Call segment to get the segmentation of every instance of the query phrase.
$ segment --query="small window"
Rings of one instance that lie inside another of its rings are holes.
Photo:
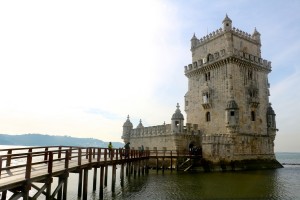
[[[225,54],[225,49],[222,49],[221,52],[221,56],[224,56]]]
[[[234,116],[235,114],[234,110],[233,112],[232,110],[230,113],[230,116]]]
[[[179,121],[175,121],[175,125],[178,126],[179,125]]]
[[[210,79],[210,72],[206,73],[205,74],[205,81],[209,81]]]
[[[251,111],[251,120],[254,121],[255,121],[255,112],[253,111]]]
[[[210,96],[208,92],[207,92],[203,94],[203,103],[209,103],[209,100]]]
[[[207,122],[211,121],[210,112],[207,112],[206,115],[206,120]]]
[[[248,72],[248,79],[251,80],[252,80],[253,76],[253,73],[250,69]]]

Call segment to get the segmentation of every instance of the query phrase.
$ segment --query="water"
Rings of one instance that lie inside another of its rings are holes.
[[[199,173],[170,171],[166,170],[163,174],[162,171],[150,170],[148,175],[134,176],[125,177],[123,188],[120,184],[120,166],[118,166],[116,179],[115,192],[111,192],[111,168],[109,168],[107,185],[104,189],[104,199],[125,200],[146,200],[151,199],[160,200],[206,200],[215,199],[219,200],[224,199],[242,199],[246,200],[255,199],[262,200],[266,199],[273,200],[289,200],[300,199],[300,153],[276,153],[277,160],[281,163],[285,163],[284,168],[273,170],[243,171],[237,172],[215,172],[211,173],[197,172]],[[70,173],[68,184],[68,199],[73,200],[78,200],[77,194],[78,174]],[[99,177],[96,191],[92,191],[92,184],[93,170],[89,170],[89,175],[88,200],[99,200]],[[58,179],[54,178],[53,187],[53,191]],[[38,199],[45,199],[43,196]],[[100,174],[98,169],[98,176]]]
[[[146,200],[151,199],[160,200],[172,200],[176,199],[181,200],[185,200],[232,199],[249,199],[289,200],[300,199],[300,153],[277,153],[276,155],[279,162],[284,163],[289,163],[294,165],[284,165],[284,168],[273,170],[244,171],[236,172],[227,172],[199,173],[168,171],[163,172],[161,171],[150,170],[150,174],[134,178],[133,175],[125,178],[123,187],[120,186],[120,180],[118,175],[117,178],[115,193],[111,193],[111,182],[108,178],[108,185],[104,190],[104,199],[127,200]],[[94,192],[91,191],[92,179],[89,183],[90,189],[88,199],[94,200],[99,199],[99,193],[98,189]],[[71,199],[77,199],[77,191],[68,196]],[[91,171],[89,177],[93,177]]]

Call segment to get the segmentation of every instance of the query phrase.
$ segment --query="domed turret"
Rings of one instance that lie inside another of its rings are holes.
[[[178,103],[177,104],[176,108],[177,106],[177,108],[174,114],[173,114],[171,119],[174,120],[184,120],[184,117],[179,108],[180,107]]]
[[[269,105],[267,109],[267,115],[276,115],[272,107],[271,108],[271,103],[269,103]]]
[[[128,114],[127,119],[123,125],[123,133],[122,138],[126,144],[128,141],[129,143],[130,133],[133,127],[132,123],[130,121],[129,116]]]
[[[195,35],[195,32],[193,36],[191,39],[191,47],[192,49],[196,47],[198,43],[198,39]]]
[[[253,33],[252,36],[253,39],[260,43],[261,42],[260,38],[261,34],[258,32],[256,28],[255,28]]]
[[[227,127],[229,132],[233,132],[237,131],[237,130],[239,123],[239,114],[238,110],[239,110],[238,106],[235,100],[232,99],[227,102],[227,104],[225,113],[226,115],[226,127]]]
[[[269,103],[269,105],[267,109],[267,125],[269,130],[270,128],[274,130],[276,130],[276,124],[275,117],[276,115],[272,107],[271,108],[271,103]]]
[[[183,132],[183,125],[184,117],[179,108],[180,107],[178,103],[177,104],[177,108],[175,112],[172,116],[171,121],[172,119],[171,128],[173,133],[179,133]]]
[[[137,127],[138,128],[144,128],[143,123],[142,125],[142,120],[140,118],[140,121]]]
[[[232,28],[232,20],[228,17],[227,13],[226,15],[222,23],[223,23],[223,27],[224,31],[230,31]]]

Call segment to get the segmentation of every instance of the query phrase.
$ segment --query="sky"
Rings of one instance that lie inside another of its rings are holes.
[[[231,18],[233,26],[246,32],[252,34],[255,27],[261,34],[262,48],[261,46],[262,58],[272,61],[272,71],[269,75],[270,89],[270,101],[275,112],[278,130],[275,142],[275,152],[300,152],[300,105],[299,101],[300,68],[298,60],[300,52],[300,0],[275,0],[271,1],[251,0],[181,0],[176,1],[160,0],[118,0],[102,1],[54,0],[50,1],[34,0],[0,1],[0,133],[11,134],[39,133],[43,134],[93,138],[105,141],[121,141],[122,126],[129,114],[132,125],[137,126],[140,118],[144,126],[152,126],[170,122],[178,102],[184,115],[183,106],[184,96],[187,90],[187,79],[184,75],[184,66],[191,63],[190,40],[194,33],[200,38],[221,27],[226,13]]]

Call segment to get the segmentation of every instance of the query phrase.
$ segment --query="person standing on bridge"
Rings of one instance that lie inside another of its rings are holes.
[[[109,157],[113,157],[112,152],[113,154],[112,150],[113,146],[111,142],[110,141],[108,145]]]
[[[127,143],[126,144],[124,147],[125,149],[125,158],[129,158],[130,144],[130,142],[129,142]]]

